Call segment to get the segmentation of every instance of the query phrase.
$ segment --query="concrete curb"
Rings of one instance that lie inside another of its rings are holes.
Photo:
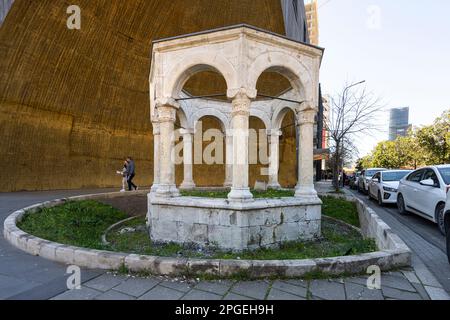
[[[361,230],[364,236],[374,238],[381,251],[352,256],[328,258],[297,260],[231,260],[176,258],[140,255],[88,249],[53,242],[30,235],[19,229],[16,224],[21,220],[25,213],[36,213],[40,208],[56,206],[70,200],[102,199],[127,196],[128,193],[113,192],[101,194],[79,196],[49,201],[31,206],[14,212],[4,221],[4,236],[14,246],[28,253],[66,264],[73,264],[83,267],[97,269],[116,270],[124,266],[132,272],[145,272],[156,275],[168,275],[172,276],[189,275],[202,275],[206,274],[221,277],[228,277],[239,274],[254,278],[260,278],[276,276],[290,278],[301,277],[313,272],[324,273],[328,275],[355,274],[364,273],[370,265],[378,265],[382,271],[411,265],[411,252],[404,242],[369,208],[365,206],[363,202],[356,199],[349,199],[356,202],[362,225]],[[143,193],[148,191],[137,191]]]

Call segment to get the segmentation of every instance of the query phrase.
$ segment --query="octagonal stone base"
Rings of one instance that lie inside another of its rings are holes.
[[[257,199],[251,202],[230,202],[226,199],[216,199],[192,197],[161,198],[151,192],[148,196],[148,207],[147,222],[152,241],[159,242],[173,242],[181,244],[193,243],[202,246],[212,245],[222,249],[229,249],[237,251],[246,250],[252,250],[265,247],[278,247],[282,242],[301,240],[313,240],[321,236],[321,202],[319,198],[306,200],[299,198],[265,199]]]

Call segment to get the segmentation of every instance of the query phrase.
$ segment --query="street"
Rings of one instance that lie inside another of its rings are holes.
[[[439,231],[437,225],[430,221],[413,214],[407,215],[400,215],[397,209],[396,205],[387,205],[380,207],[374,200],[369,200],[367,195],[359,193],[357,191],[346,189],[355,196],[362,200],[376,212],[407,244],[415,255],[415,259],[419,258],[422,263],[430,270],[448,293],[450,292],[450,265],[447,260],[445,237]]]

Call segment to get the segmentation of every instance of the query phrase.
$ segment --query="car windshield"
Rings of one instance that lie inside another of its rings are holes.
[[[450,183],[450,167],[446,167],[448,168],[438,168],[438,170],[442,177],[445,183],[445,184],[449,185]]]
[[[372,177],[377,173],[381,171],[382,170],[367,170],[365,176],[366,174],[366,177],[370,178]]]
[[[383,175],[383,181],[388,182],[390,182],[399,181],[409,173],[412,171],[397,171],[395,172],[384,172]]]

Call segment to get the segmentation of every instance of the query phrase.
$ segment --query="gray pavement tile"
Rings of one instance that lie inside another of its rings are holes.
[[[104,274],[91,280],[83,284],[83,285],[88,287],[94,289],[105,292],[109,290],[127,280],[127,277],[125,276],[109,274]]]
[[[230,292],[222,299],[225,300],[254,300],[254,299],[244,296]]]
[[[412,284],[416,290],[416,292],[420,295],[423,300],[430,300],[430,298],[426,290],[423,286],[422,284],[416,283],[414,283],[414,282],[410,284]]]
[[[110,291],[105,292],[100,295],[95,297],[95,300],[135,300],[135,297],[130,296],[120,292],[112,290],[108,290]]]
[[[185,293],[172,289],[164,287],[160,285],[158,285],[140,297],[139,300],[179,300]]]
[[[421,296],[417,293],[415,293],[407,291],[403,291],[401,290],[388,287],[382,287],[382,292],[384,297],[387,298],[391,298],[399,300],[422,300]]]
[[[409,271],[405,270],[406,271],[402,271],[402,273],[411,284],[416,283],[416,284],[420,284],[420,281],[416,275],[413,271]]]
[[[289,280],[283,280],[281,281],[292,285],[299,286],[306,288],[308,287],[308,281],[306,280],[296,279],[293,279]]]
[[[261,300],[265,298],[269,284],[265,281],[240,281],[242,282],[238,282],[231,288],[231,292],[257,299]]]
[[[424,290],[425,289],[432,300],[450,300],[450,298],[446,291],[444,289],[435,287],[428,286],[424,286]]]
[[[39,285],[39,283],[31,282],[33,281],[28,281],[14,277],[4,275],[0,275],[0,299],[6,299],[10,297],[14,296],[20,293],[31,289]]]
[[[164,280],[166,281],[161,281],[159,284],[162,286],[173,289],[183,292],[187,292],[191,290],[193,287],[193,286],[186,282],[174,281],[168,280]]]
[[[183,300],[219,300],[223,297],[220,295],[209,292],[198,290],[192,289],[194,290],[189,291],[182,299]]]
[[[57,296],[52,298],[51,300],[91,300],[103,293],[102,292],[86,287],[82,286],[82,288],[81,289],[77,289],[69,290]]]
[[[381,286],[383,287],[385,286],[405,291],[416,292],[415,288],[412,285],[405,276],[401,275],[401,276],[396,275],[382,274],[381,277]]]
[[[202,290],[214,293],[219,295],[223,295],[228,292],[233,283],[232,281],[201,281],[195,286],[195,290],[196,289]]]
[[[272,288],[273,288],[292,294],[305,298],[307,297],[307,288],[302,286],[298,286],[292,285],[292,284],[277,280],[272,283]]]
[[[310,287],[309,289],[312,295],[323,299],[330,300],[345,300],[345,292],[344,285],[340,283],[335,282],[326,280],[314,280],[310,282]]]
[[[129,278],[129,279],[121,283],[117,286],[112,289],[113,290],[118,291],[127,295],[138,297],[142,295],[160,283],[160,281],[155,278]]]
[[[360,276],[356,277],[352,277],[348,278],[345,279],[345,283],[349,283],[349,282],[357,284],[364,286],[368,286],[367,285],[368,276]]]
[[[267,300],[306,300],[306,298],[283,291],[280,290],[272,287],[267,298]]]
[[[345,282],[346,299],[349,300],[384,300],[381,290],[372,290],[364,286],[357,284],[349,282],[347,282],[346,284]]]

